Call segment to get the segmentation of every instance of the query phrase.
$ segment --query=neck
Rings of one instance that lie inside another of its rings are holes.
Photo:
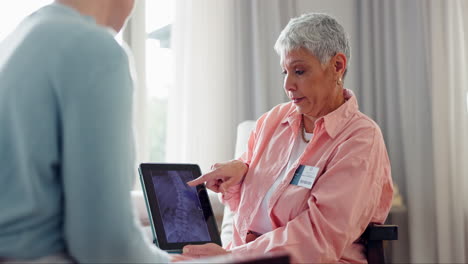
[[[317,116],[313,116],[305,114],[303,114],[304,124],[305,131],[308,133],[312,133],[314,131],[315,125],[316,120],[323,116],[324,116],[334,111],[339,108],[339,107],[345,103],[345,99],[343,93],[343,89],[339,87],[339,91],[332,96],[329,101],[329,102],[324,108]]]
[[[305,132],[309,133],[313,133],[313,132],[315,128],[315,122],[319,117],[308,116],[308,115],[303,114],[303,119]]]

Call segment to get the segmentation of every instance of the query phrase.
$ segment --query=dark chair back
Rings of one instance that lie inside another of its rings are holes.
[[[383,244],[383,240],[398,240],[398,226],[394,225],[382,225],[371,223],[366,229],[361,237],[365,242],[366,248],[367,260],[369,264],[385,264],[385,260]]]

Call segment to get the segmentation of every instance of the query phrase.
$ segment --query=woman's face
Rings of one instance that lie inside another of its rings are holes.
[[[284,77],[284,88],[287,95],[295,105],[298,112],[313,117],[319,117],[327,114],[337,108],[336,103],[343,97],[341,87],[337,85],[337,81],[340,77],[340,70],[336,66],[336,57],[332,57],[327,65],[322,65],[318,59],[314,56],[305,48],[299,48],[291,51],[285,54],[281,61]]]

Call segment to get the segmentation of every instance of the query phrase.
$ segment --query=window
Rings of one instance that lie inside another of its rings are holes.
[[[166,139],[168,91],[174,84],[173,60],[174,56],[171,46],[171,27],[174,19],[175,1],[159,0],[146,0],[146,31],[147,35],[146,44],[146,82],[148,94],[148,117],[149,159],[155,162],[164,162],[166,159],[165,155]]]
[[[52,2],[52,0],[24,0],[20,1],[0,1],[0,42],[9,34],[10,34],[21,21],[23,19],[30,14],[41,7]]]

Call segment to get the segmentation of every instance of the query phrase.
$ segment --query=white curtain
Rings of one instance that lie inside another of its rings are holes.
[[[435,262],[435,246],[436,234],[428,230],[435,230],[435,197],[430,194],[434,192],[433,154],[431,113],[430,60],[428,52],[430,48],[425,28],[425,4],[421,1],[383,1],[361,0],[357,2],[356,16],[359,27],[357,45],[354,49],[355,53],[355,67],[353,74],[358,75],[359,84],[355,87],[361,110],[373,118],[380,126],[384,136],[392,166],[392,177],[399,187],[407,207],[407,214],[392,214],[391,224],[399,224],[400,240],[393,244],[396,255],[392,254],[392,262],[406,262],[410,261]],[[401,219],[395,219],[397,215]]]
[[[228,0],[177,0],[176,5],[176,17],[173,29],[173,38],[176,60],[176,83],[169,95],[169,108],[167,150],[167,161],[182,162],[192,162],[200,164],[202,171],[206,171],[213,163],[233,159],[236,127],[239,122],[246,119],[255,119],[275,105],[284,101],[279,60],[273,49],[274,42],[292,14],[292,2],[276,0],[251,1],[247,0],[234,1]]]
[[[399,252],[393,255],[395,262],[430,263],[467,263],[468,242],[467,237],[468,228],[467,191],[468,172],[465,164],[468,160],[466,95],[467,87],[467,57],[468,17],[467,2],[462,0],[447,1],[441,0],[421,1],[385,1],[357,0],[357,11],[360,44],[357,48],[357,64],[360,83],[356,88],[362,111],[373,117],[381,126],[387,145],[392,165],[392,175],[403,194],[408,209],[407,226],[405,220],[400,228]]]
[[[431,66],[432,110],[433,138],[434,152],[433,166],[435,193],[430,195],[434,195],[435,199],[436,227],[436,249],[437,257],[436,262],[443,263],[468,263],[468,137],[468,2],[464,0],[454,0],[450,1],[438,0],[432,0],[429,5],[430,27],[430,42],[432,46],[429,56],[432,60]]]
[[[235,82],[236,76],[231,74],[234,70],[234,41],[232,20],[234,1],[204,0],[188,1],[182,0],[176,2],[176,16],[173,28],[173,39],[176,61],[175,77],[176,76],[175,86],[169,93],[168,114],[168,127],[166,157],[168,161],[198,163],[205,172],[214,161],[221,161],[232,157],[225,152],[233,147],[232,139],[234,135],[234,126],[236,102],[231,99],[235,97],[236,89]]]

